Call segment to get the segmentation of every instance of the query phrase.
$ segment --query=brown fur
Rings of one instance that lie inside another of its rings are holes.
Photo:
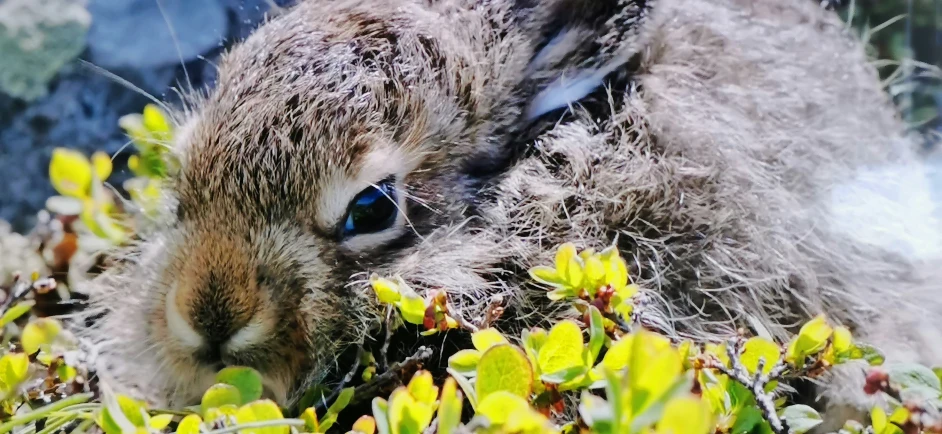
[[[874,164],[914,165],[915,153],[859,44],[843,32],[839,19],[810,1],[660,0],[646,13],[634,3],[549,0],[540,2],[482,1],[474,10],[458,1],[307,2],[265,25],[223,59],[218,87],[184,118],[175,150],[183,165],[167,191],[167,224],[129,252],[130,264],[93,280],[98,309],[107,315],[85,334],[96,342],[115,387],[140,386],[152,399],[180,406],[198,398],[216,366],[207,365],[168,332],[164,300],[175,287],[177,308],[194,329],[234,332],[258,316],[270,338],[222,360],[259,367],[275,397],[290,401],[298,388],[318,379],[340,350],[360,340],[380,316],[365,282],[369,273],[398,274],[420,291],[445,288],[469,318],[480,315],[489,295],[505,294],[512,304],[508,331],[571,314],[546,304],[543,288],[531,284],[524,269],[551,261],[553,247],[566,240],[597,249],[616,241],[632,265],[631,276],[657,300],[649,312],[666,333],[706,339],[743,324],[745,312],[758,317],[778,338],[821,311],[854,328],[860,338],[907,351],[904,359],[940,362],[942,357],[904,339],[928,339],[940,330],[932,283],[907,256],[847,236],[833,216],[833,188]],[[391,174],[400,174],[407,218],[388,236],[352,243],[339,243],[334,235],[345,204],[362,188]],[[559,75],[600,66],[626,52],[637,55],[610,78],[607,90],[593,93],[569,111],[528,124],[520,118],[538,92]],[[566,25],[570,35],[532,62],[543,43]]]

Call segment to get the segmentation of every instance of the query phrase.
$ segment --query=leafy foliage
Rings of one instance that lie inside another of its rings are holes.
[[[363,353],[356,366],[363,365],[362,386],[346,387],[354,371],[322,403],[299,409],[284,409],[265,397],[262,375],[249,367],[231,366],[220,370],[198,405],[177,412],[150,407],[146,402],[97,388],[86,368],[75,358],[76,341],[57,319],[35,315],[33,295],[55,288],[55,280],[34,275],[14,281],[0,312],[0,329],[5,343],[0,356],[0,434],[11,431],[43,432],[64,431],[214,433],[324,433],[337,427],[340,414],[354,402],[368,402],[371,410],[355,419],[347,432],[368,434],[531,433],[654,434],[764,433],[803,434],[823,422],[812,407],[788,403],[781,386],[797,378],[818,377],[834,365],[860,360],[871,365],[865,392],[887,396],[890,406],[873,408],[868,426],[849,420],[840,434],[942,433],[942,369],[915,365],[883,365],[884,357],[877,349],[856,341],[849,330],[821,316],[812,319],[787,343],[741,332],[720,343],[671,339],[646,328],[644,291],[630,280],[627,264],[614,246],[598,252],[566,243],[557,248],[553,263],[528,270],[535,284],[547,286],[547,299],[570,307],[575,314],[545,329],[532,328],[512,337],[492,326],[502,313],[500,298],[494,299],[485,316],[473,322],[457,314],[444,290],[420,294],[399,277],[372,275],[369,280],[377,301],[387,307],[392,330],[406,323],[420,327],[424,335],[446,332],[469,334],[471,346],[448,357],[445,377],[438,381],[431,371],[418,368],[407,374],[407,367],[420,365],[421,357],[386,366],[384,354]],[[49,208],[79,218],[87,235],[115,245],[128,241],[136,228],[120,224],[127,210],[103,184],[112,171],[111,160],[101,153],[89,157],[60,148],[50,164],[50,180],[61,195],[51,199]],[[130,206],[147,215],[159,198],[159,182],[176,166],[162,145],[172,139],[171,122],[151,105],[142,114],[121,119],[140,154],[129,162],[137,177],[130,183]],[[371,387],[391,379],[399,382],[388,395]]]

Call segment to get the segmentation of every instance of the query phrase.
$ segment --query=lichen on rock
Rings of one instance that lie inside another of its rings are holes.
[[[0,91],[17,98],[31,101],[46,95],[48,82],[54,78],[59,70],[79,55],[85,47],[87,33],[92,20],[82,0],[6,0],[0,3],[0,58],[5,59],[0,64]]]

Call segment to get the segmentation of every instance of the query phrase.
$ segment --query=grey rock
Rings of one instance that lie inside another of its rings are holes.
[[[82,1],[70,0],[0,0],[0,60],[0,91],[14,97],[31,101],[46,95],[48,82],[54,78],[60,69],[80,54],[85,46],[85,38],[91,19]]]
[[[123,68],[145,69],[175,64],[179,65],[182,56],[184,64],[217,47],[228,33],[228,21],[225,8],[216,0],[90,0],[89,10],[94,18],[89,34],[89,47],[92,61],[97,65],[108,69]]]

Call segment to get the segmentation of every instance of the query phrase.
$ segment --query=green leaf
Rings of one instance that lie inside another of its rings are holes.
[[[446,372],[448,372],[455,380],[458,384],[465,395],[474,409],[477,405],[477,398],[476,394],[475,387],[468,379],[456,371],[450,368],[446,368]]]
[[[656,433],[659,434],[708,434],[714,430],[713,419],[709,407],[706,402],[694,397],[683,397],[672,400],[666,404],[662,418],[658,423]]]
[[[400,279],[398,283],[400,293],[402,297],[398,303],[399,309],[404,320],[412,324],[423,325],[424,321],[426,306],[425,300],[420,296],[410,287]]]
[[[21,383],[27,379],[29,368],[29,359],[27,355],[22,353],[7,353],[0,358],[0,382],[7,393],[11,392]]]
[[[156,430],[161,430],[165,429],[169,425],[173,418],[173,415],[169,414],[160,414],[154,416],[150,418],[149,423],[149,428]]]
[[[744,345],[744,350],[740,359],[743,364],[751,374],[755,374],[758,366],[759,359],[763,358],[765,362],[763,370],[763,374],[768,374],[779,360],[781,351],[779,346],[773,342],[767,339],[759,337],[754,337],[747,340]]]
[[[65,148],[57,148],[53,150],[49,168],[49,177],[53,186],[60,195],[80,198],[87,196],[89,186],[92,180],[93,168],[88,158],[80,152]]]
[[[588,357],[586,359],[585,364],[588,366],[594,366],[598,356],[604,344],[605,338],[604,322],[601,313],[594,305],[589,305],[589,311],[590,315],[589,334],[590,337],[587,352]]]
[[[501,391],[506,391],[526,399],[532,391],[533,372],[524,352],[515,346],[508,344],[500,344],[487,350],[482,356],[477,369],[478,375],[476,386],[476,396],[479,403],[483,401],[489,394]]]
[[[373,289],[379,300],[384,303],[392,304],[400,301],[401,297],[398,286],[396,283],[388,279],[382,278],[375,273],[370,276],[370,282]]]
[[[238,410],[236,414],[236,420],[241,424],[255,422],[271,421],[283,419],[283,415],[276,403],[267,399],[262,400],[257,400],[242,406]],[[287,425],[273,426],[263,428],[245,429],[239,431],[240,433],[251,434],[287,434],[291,428]]]
[[[476,413],[487,418],[491,424],[499,426],[505,424],[512,414],[516,412],[525,412],[530,411],[529,404],[525,398],[507,391],[496,391],[482,399]]]
[[[391,430],[389,422],[388,409],[388,402],[384,399],[377,397],[372,400],[372,406],[373,416],[376,422],[376,427],[379,434],[391,434]]]
[[[41,347],[52,343],[59,334],[61,330],[61,325],[57,320],[50,318],[41,318],[31,322],[24,327],[21,336],[21,344],[24,350],[28,354],[35,354]]]
[[[819,315],[804,325],[800,330],[798,335],[791,343],[788,347],[786,355],[786,361],[793,363],[800,363],[805,357],[816,354],[824,348],[833,331],[823,315]]]
[[[751,406],[743,406],[735,415],[735,420],[729,432],[733,434],[748,433],[752,432],[756,425],[765,422],[761,412],[757,407]]]
[[[578,409],[580,415],[585,423],[591,428],[593,433],[615,433],[614,428],[614,420],[616,416],[613,408],[607,401],[587,391],[583,391]]]
[[[182,419],[178,425],[176,431],[177,434],[200,434],[200,426],[203,422],[200,416],[195,414],[189,414]]]
[[[237,406],[241,405],[242,401],[241,395],[238,389],[234,386],[227,384],[215,384],[208,389],[204,394],[201,401],[201,412],[208,420],[207,412],[211,409],[220,407],[224,405],[233,405]]]
[[[0,319],[0,328],[1,328],[14,321],[30,311],[32,307],[36,304],[36,300],[26,300],[18,303],[6,311]]]
[[[667,338],[650,332],[639,332],[634,336],[629,367],[630,374],[628,377],[631,390],[632,408],[635,414],[642,412],[648,407],[664,400],[676,385],[681,376],[683,363],[677,350],[670,346],[670,342]]]
[[[263,389],[262,378],[260,374],[252,368],[239,366],[231,366],[222,369],[216,375],[216,383],[227,384],[235,387],[239,391],[241,398],[239,405],[243,405],[261,398]]]
[[[429,371],[422,370],[416,373],[412,378],[407,386],[407,388],[410,394],[417,402],[429,405],[433,404],[438,394],[438,389],[434,384],[434,379]]]
[[[389,422],[392,434],[421,434],[429,425],[433,416],[433,413],[430,407],[418,403],[405,387],[399,387],[391,394],[389,402]]]
[[[573,366],[548,374],[543,374],[540,378],[544,383],[559,384],[565,383],[576,379],[586,374],[588,370],[585,366]]]
[[[462,350],[457,352],[448,359],[448,367],[464,375],[472,376],[476,374],[476,368],[481,358],[482,352],[475,350]]]
[[[437,434],[450,434],[456,431],[461,422],[462,402],[460,393],[457,389],[457,384],[455,378],[449,377],[445,382],[443,386],[438,411],[438,429]]]
[[[507,339],[498,331],[493,328],[486,328],[473,333],[471,337],[473,345],[477,351],[482,352],[482,353],[491,347],[500,344],[504,344],[508,343]]]
[[[300,415],[300,419],[304,421],[307,432],[316,433],[323,432],[320,428],[320,422],[317,416],[315,409],[313,407],[309,407]]]
[[[529,274],[531,278],[538,282],[550,285],[557,286],[561,284],[562,280],[557,272],[554,268],[545,266],[538,266],[530,269]]]
[[[325,433],[336,421],[340,412],[348,406],[354,394],[355,387],[349,387],[342,390],[336,399],[326,411],[322,421],[320,423],[320,430]]]
[[[583,338],[581,329],[576,323],[570,320],[565,320],[554,325],[550,331],[546,341],[540,350],[538,356],[538,362],[541,372],[554,373],[575,366],[583,366]]]
[[[923,365],[912,363],[899,363],[887,367],[887,373],[889,374],[890,382],[903,390],[915,387],[924,387],[935,391],[937,397],[942,389],[942,385],[939,378],[934,371]]]
[[[855,343],[851,351],[854,352],[859,352],[859,357],[853,357],[863,359],[868,362],[869,365],[874,366],[885,364],[885,355],[877,348],[870,345],[859,343]]]
[[[353,425],[351,429],[354,433],[369,434],[374,434],[376,430],[376,422],[374,418],[368,415],[364,415],[359,418]]]
[[[783,410],[781,415],[785,420],[789,428],[789,434],[804,434],[823,422],[821,416],[811,407],[804,405],[791,405]]]

